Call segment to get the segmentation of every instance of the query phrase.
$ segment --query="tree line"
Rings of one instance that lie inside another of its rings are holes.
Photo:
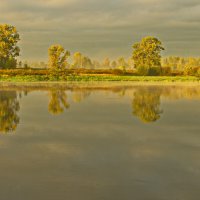
[[[92,60],[90,57],[86,56],[79,52],[75,52],[73,55],[60,44],[52,45],[48,50],[48,63],[42,62],[36,62],[18,61],[17,59],[20,54],[20,49],[18,43],[20,40],[20,36],[17,30],[14,26],[6,24],[0,24],[0,69],[10,69],[21,68],[25,69],[34,68],[48,68],[53,75],[59,75],[59,73],[64,71],[67,69],[75,69],[79,68],[96,69],[102,68],[113,69],[119,69],[123,71],[129,69],[136,70],[139,75],[162,75],[160,74],[171,75],[171,71],[177,71],[182,72],[186,75],[200,75],[200,58],[187,58],[172,56],[166,58],[162,58],[162,51],[165,50],[163,46],[161,41],[157,38],[149,36],[144,38],[138,42],[133,45],[132,57],[125,59],[124,57],[120,57],[116,60],[112,60],[107,57],[102,61]],[[71,64],[69,58],[71,58]]]

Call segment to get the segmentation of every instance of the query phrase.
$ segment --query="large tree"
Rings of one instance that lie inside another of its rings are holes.
[[[0,24],[0,68],[15,68],[17,65],[16,57],[19,56],[20,50],[20,49],[17,45],[20,39],[19,34],[14,26],[13,26],[6,24]]]
[[[133,45],[133,50],[134,48],[133,54],[133,58],[136,69],[137,68],[143,67],[147,69],[151,67],[160,67],[161,65],[161,51],[164,50],[161,41],[154,37],[149,36],[144,38],[140,41],[140,42]]]
[[[65,69],[68,63],[67,64],[67,59],[70,55],[70,52],[66,50],[60,45],[52,45],[49,49],[48,51],[49,55],[49,67],[52,71],[57,72],[57,71]]]

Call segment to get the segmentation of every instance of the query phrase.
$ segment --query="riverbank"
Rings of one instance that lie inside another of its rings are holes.
[[[122,81],[141,82],[200,82],[200,78],[199,77],[191,76],[138,76],[110,75],[71,75],[64,77],[56,79],[48,76],[42,75],[38,75],[12,76],[8,76],[2,75],[4,76],[0,76],[0,82],[72,82],[70,81],[82,82],[111,81],[115,81],[117,82]]]

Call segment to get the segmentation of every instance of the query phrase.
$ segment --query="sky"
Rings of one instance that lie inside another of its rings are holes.
[[[143,37],[148,36],[153,36],[157,37],[162,41],[165,48],[164,56],[174,55],[181,56],[200,56],[200,0],[0,0],[0,23],[7,23],[16,26],[20,34],[21,38],[20,44],[21,50],[21,59],[38,59],[42,60],[47,59],[47,50],[50,45],[55,44],[61,44],[72,53],[79,51],[85,55],[95,59],[102,59],[106,57],[115,58],[120,56],[131,57],[132,49],[132,44],[138,41]]]

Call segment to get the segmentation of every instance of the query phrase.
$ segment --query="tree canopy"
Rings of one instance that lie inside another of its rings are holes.
[[[7,24],[0,24],[0,68],[15,68],[17,64],[15,57],[16,58],[18,55],[19,57],[20,49],[17,45],[20,39],[19,33],[17,31],[15,27]]]
[[[154,37],[149,36],[144,38],[138,43],[135,43],[133,46],[134,51],[133,52],[133,57],[134,63],[136,68],[143,67],[147,68],[154,67],[160,67],[161,65],[161,51],[165,49],[164,48],[162,45],[161,41]]]
[[[66,68],[67,64],[67,59],[70,55],[70,52],[66,50],[60,45],[52,45],[49,49],[48,51],[49,55],[49,68],[53,70],[62,70]]]

